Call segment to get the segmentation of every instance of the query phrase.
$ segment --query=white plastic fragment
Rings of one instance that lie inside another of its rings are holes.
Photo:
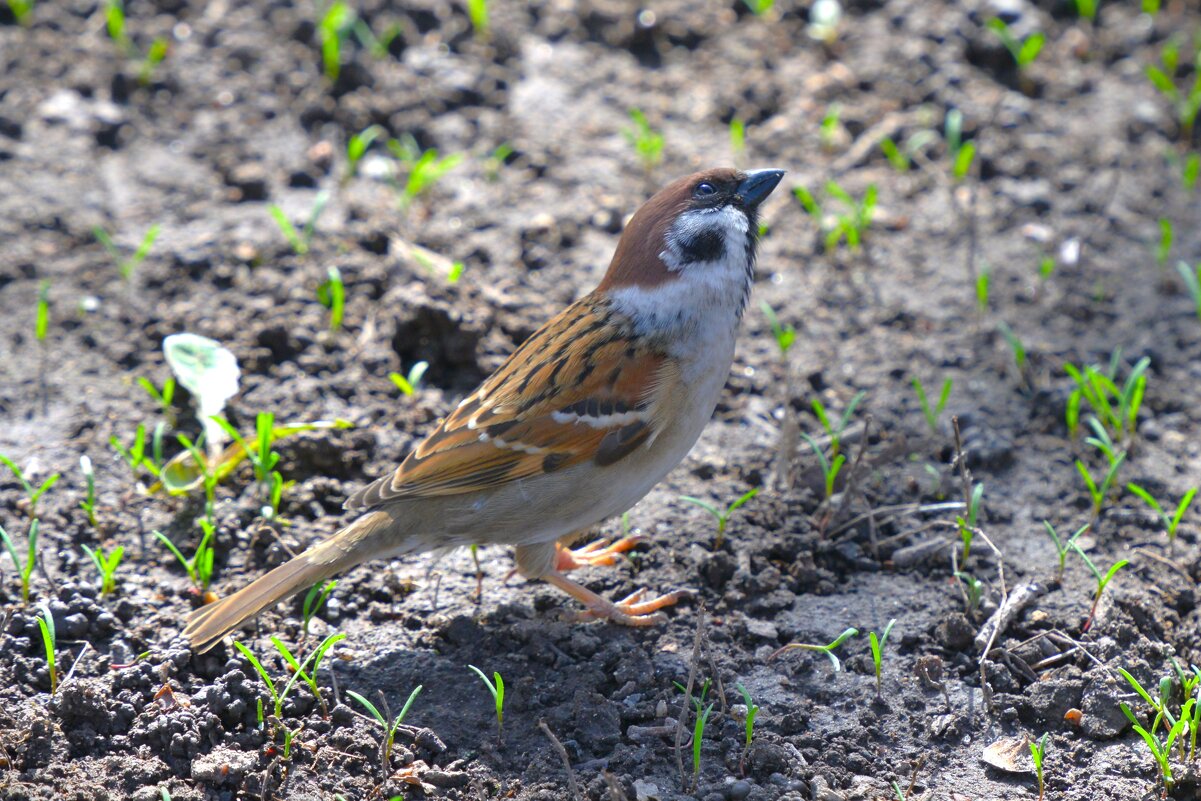
[[[190,333],[181,333],[166,337],[163,342],[163,349],[166,360],[180,384],[189,390],[197,402],[197,417],[204,429],[207,450],[210,455],[218,454],[227,437],[226,432],[210,418],[223,412],[226,402],[239,391],[240,372],[235,355],[214,340]]]

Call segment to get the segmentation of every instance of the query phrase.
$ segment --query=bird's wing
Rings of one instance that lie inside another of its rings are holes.
[[[355,494],[346,504],[347,509],[368,509],[396,500],[469,493],[552,472],[591,460],[600,467],[614,464],[657,436],[678,384],[676,364],[661,352],[634,344],[629,321],[611,310],[605,301],[591,294],[564,311],[532,336],[492,375],[407,456],[398,469]]]

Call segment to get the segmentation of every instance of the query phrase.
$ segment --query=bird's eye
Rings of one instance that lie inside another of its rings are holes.
[[[702,182],[696,186],[694,193],[698,196],[709,196],[715,194],[717,190],[710,182]]]

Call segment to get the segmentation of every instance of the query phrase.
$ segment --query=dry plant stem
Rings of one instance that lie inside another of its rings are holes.
[[[706,612],[704,605],[700,604],[697,613],[697,621],[688,678],[676,729],[674,744],[674,749],[682,790],[687,792],[688,786],[687,775],[684,767],[682,750],[684,730],[689,712],[704,631],[705,616]]]
[[[964,510],[971,509],[972,477],[964,455],[958,416],[952,416],[955,451],[955,459],[960,472],[964,496]]]
[[[860,470],[866,451],[873,419],[870,414],[865,416],[863,433],[860,439],[855,457],[851,465],[842,494],[838,508],[832,515],[830,520],[831,524],[840,517],[849,505],[858,487],[858,478],[860,474]],[[870,508],[870,503],[864,495],[864,503]],[[869,520],[874,524],[874,519],[869,511]],[[873,556],[878,559],[878,555],[873,548]]]
[[[570,762],[569,756],[565,748],[561,742],[549,728],[544,719],[540,719],[538,723],[539,727],[551,742],[561,759],[565,768],[570,796],[574,801],[580,801],[582,797],[579,792],[579,789]]]
[[[857,516],[833,529],[830,534],[834,536],[843,532],[868,519],[874,519],[881,524],[890,522],[900,514],[959,510],[965,508],[964,503],[957,501],[951,501],[924,505],[911,503],[877,507],[869,512]],[[919,532],[931,526],[926,526],[911,533]],[[930,525],[941,525],[940,521]],[[887,541],[894,539],[901,535],[896,535]]]
[[[602,777],[606,785],[608,792],[608,801],[628,801],[628,797],[625,793],[619,782],[611,771],[606,770],[602,773]]]
[[[910,782],[905,794],[906,801],[912,799],[919,772],[923,766],[928,754],[924,754],[919,757],[912,770]]]

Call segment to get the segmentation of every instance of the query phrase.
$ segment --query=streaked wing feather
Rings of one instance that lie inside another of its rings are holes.
[[[383,477],[351,498],[346,508],[369,508],[395,500],[468,493],[567,468],[591,459],[601,466],[614,464],[654,438],[660,426],[666,385],[674,383],[674,364],[661,353],[630,344],[628,321],[613,315],[599,298],[590,295],[567,309],[528,339],[496,372],[413,450],[393,474]]]

